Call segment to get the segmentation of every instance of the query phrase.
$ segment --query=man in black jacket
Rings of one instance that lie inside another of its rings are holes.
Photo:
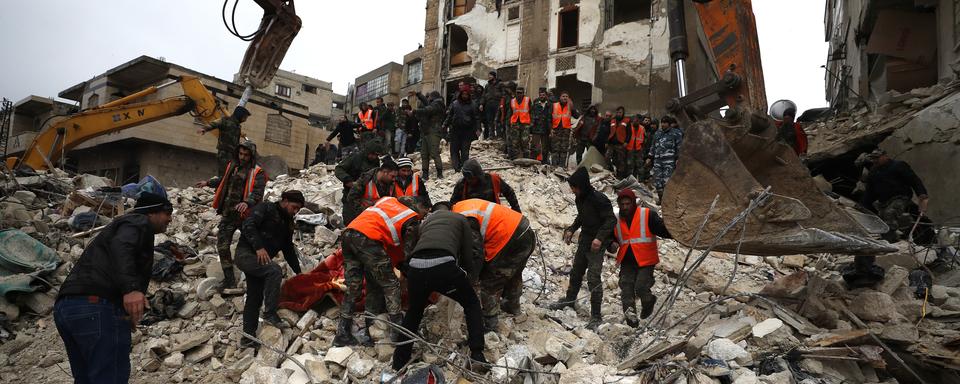
[[[584,274],[587,273],[587,280],[590,291],[591,317],[587,327],[594,330],[602,322],[601,315],[602,294],[601,275],[604,251],[611,242],[616,219],[614,215],[611,202],[603,193],[594,189],[590,183],[589,176],[585,168],[579,167],[567,181],[576,197],[575,201],[578,214],[572,225],[564,231],[563,240],[569,245],[575,232],[580,228],[581,231],[570,277],[570,281],[565,297],[549,306],[552,311],[574,306],[581,287]]]
[[[171,220],[172,204],[160,195],[143,192],[131,213],[116,218],[100,232],[86,248],[60,288],[54,310],[54,321],[65,346],[74,380],[78,383],[128,383],[130,372],[131,329],[139,323],[148,304],[145,296],[151,276],[154,251],[154,234],[165,232]]]
[[[864,207],[878,213],[889,227],[889,231],[883,235],[884,239],[892,243],[898,241],[900,237],[908,235],[914,222],[911,213],[918,212],[922,215],[926,212],[929,199],[924,184],[912,169],[908,163],[892,159],[881,149],[876,149],[866,157],[871,164],[866,179],[866,187],[860,202]],[[918,203],[915,205],[912,200],[915,193]]]
[[[354,122],[348,121],[346,116],[341,116],[339,121],[334,130],[326,139],[326,143],[328,144],[335,138],[339,137],[340,150],[343,157],[347,157],[356,152],[357,150],[357,139],[355,129],[361,127],[361,125]]]
[[[477,284],[483,261],[482,243],[478,242],[468,220],[465,216],[452,212],[450,204],[445,202],[434,204],[434,211],[427,216],[413,233],[413,250],[409,257],[406,270],[409,308],[403,320],[403,327],[410,332],[418,332],[428,298],[434,292],[440,293],[456,301],[463,307],[468,330],[468,343],[471,353],[471,359],[481,363],[486,363],[483,353],[484,345],[481,304],[473,286]],[[395,350],[392,365],[395,370],[401,369],[409,361],[413,344],[402,344]],[[410,339],[401,333],[396,342],[402,343]]]
[[[500,196],[504,196],[514,211],[521,212],[515,191],[509,184],[502,180],[498,174],[484,172],[479,162],[475,159],[468,159],[463,166],[463,177],[454,187],[450,201],[452,205],[460,201],[473,198],[481,199],[497,203],[501,203]]]
[[[480,121],[480,114],[478,109],[471,99],[471,92],[469,92],[469,85],[461,88],[456,100],[450,105],[444,125],[450,127],[449,136],[450,151],[451,151],[450,159],[455,172],[460,172],[461,167],[466,160],[469,159],[469,151],[471,143],[477,138],[477,131]]]
[[[298,255],[293,243],[294,224],[293,217],[303,206],[305,202],[303,194],[296,190],[282,192],[280,202],[264,202],[255,207],[251,215],[243,222],[241,238],[237,246],[236,262],[239,269],[246,275],[247,289],[243,315],[243,332],[250,335],[256,335],[258,324],[258,316],[262,304],[264,308],[263,320],[275,327],[283,328],[287,326],[277,314],[281,284],[283,273],[279,265],[271,260],[278,252],[282,252],[287,264],[297,274],[301,273]],[[254,347],[254,342],[247,338],[242,338],[241,347]]]

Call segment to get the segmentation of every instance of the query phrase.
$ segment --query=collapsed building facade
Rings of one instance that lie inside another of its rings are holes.
[[[569,92],[576,105],[598,104],[605,110],[625,105],[628,113],[651,113],[662,116],[665,104],[677,94],[668,46],[669,36],[666,14],[666,0],[520,0],[506,1],[482,0],[429,0],[426,9],[425,43],[423,50],[423,90],[437,90],[450,97],[460,80],[485,84],[488,72],[497,71],[501,81],[514,81],[534,96],[539,87]],[[707,66],[687,69],[690,75],[714,72]],[[692,89],[710,79],[690,79]],[[694,29],[690,36],[698,36]]]

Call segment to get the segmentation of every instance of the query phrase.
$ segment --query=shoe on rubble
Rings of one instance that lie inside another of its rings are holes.
[[[596,331],[598,328],[602,323],[602,318],[598,317],[591,317],[590,321],[587,323],[586,328],[592,331]]]
[[[574,306],[575,300],[571,300],[566,298],[561,299],[548,305],[548,309],[553,310],[561,310],[567,307],[573,308]]]
[[[264,322],[270,325],[279,329],[284,329],[289,328],[289,325],[275,313],[267,313],[269,314],[264,314],[263,318]]]

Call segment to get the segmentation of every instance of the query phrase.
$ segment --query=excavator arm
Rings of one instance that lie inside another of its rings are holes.
[[[227,116],[221,104],[197,78],[192,76],[181,76],[178,80],[150,87],[125,97],[78,113],[53,123],[50,127],[41,132],[26,149],[21,158],[7,158],[7,168],[16,169],[24,166],[37,170],[55,167],[64,154],[80,144],[93,138],[170,117],[192,112],[199,123],[206,125]],[[153,101],[138,101],[145,97],[173,84],[180,84],[184,95]]]
[[[685,24],[688,20],[683,0],[668,0],[671,57],[676,64],[680,96],[668,103],[667,109],[676,116],[684,130],[684,137],[676,167],[665,188],[661,205],[664,217],[671,234],[685,245],[706,248],[715,236],[721,237],[713,249],[757,255],[781,255],[805,253],[836,253],[871,255],[895,251],[891,244],[873,239],[870,234],[886,232],[886,226],[874,216],[846,210],[824,195],[815,185],[806,168],[791,147],[777,140],[777,128],[766,112],[766,101],[758,40],[751,0],[695,0],[696,18],[706,37],[707,54],[721,78],[715,84],[687,93],[684,63],[688,58]],[[744,211],[751,211],[733,230],[723,233]],[[729,107],[722,119],[707,116],[723,106]],[[711,211],[709,207],[717,196],[719,201]]]

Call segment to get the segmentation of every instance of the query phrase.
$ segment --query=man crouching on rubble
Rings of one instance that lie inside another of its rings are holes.
[[[271,260],[278,252],[282,252],[284,258],[292,270],[297,274],[301,272],[298,255],[293,243],[294,223],[293,217],[305,204],[304,196],[300,191],[290,190],[282,193],[280,202],[265,202],[256,206],[248,218],[243,221],[241,236],[236,249],[236,265],[246,275],[247,287],[243,316],[243,332],[252,336],[256,335],[258,326],[258,317],[262,304],[264,308],[263,320],[276,328],[286,328],[287,324],[282,321],[277,313],[283,272],[280,266]],[[253,347],[256,342],[244,336],[241,340],[241,347]]]
[[[616,242],[610,247],[619,246],[616,260],[620,267],[619,284],[625,321],[631,327],[639,327],[636,309],[636,298],[640,297],[642,308],[639,318],[646,319],[653,311],[657,298],[652,294],[651,289],[654,283],[654,270],[659,261],[657,242],[657,237],[672,238],[663,221],[656,211],[638,205],[636,195],[633,190],[626,188],[619,192],[617,199],[619,210],[619,216],[615,231]]]
[[[172,218],[172,205],[166,198],[144,191],[131,212],[115,219],[100,232],[86,248],[60,289],[54,309],[54,321],[65,346],[75,383],[128,383],[130,372],[131,330],[143,317],[147,304],[145,296],[151,276],[154,251],[154,235],[165,232]]]
[[[385,307],[389,320],[396,325],[402,321],[401,304],[401,293],[399,281],[393,270],[405,260],[405,255],[409,253],[410,241],[419,222],[419,218],[425,210],[410,196],[398,198],[388,196],[380,199],[372,206],[366,209],[351,222],[342,235],[345,283],[347,287],[345,296],[340,309],[340,317],[333,345],[339,347],[358,344],[357,339],[352,335],[353,316],[356,303],[364,287],[366,291],[365,304],[369,311],[374,314],[382,313]],[[369,333],[372,320],[368,318],[365,322],[366,339],[363,344],[373,346]],[[391,330],[391,340],[395,333]]]
[[[603,264],[604,250],[611,241],[611,237],[616,221],[609,199],[601,192],[592,187],[586,168],[580,166],[567,181],[576,197],[575,202],[578,214],[572,225],[564,231],[563,240],[569,245],[575,232],[581,230],[570,276],[570,280],[565,297],[550,305],[549,309],[556,310],[574,306],[581,287],[584,274],[587,274],[588,287],[590,291],[591,315],[587,328],[596,329],[601,323],[601,307],[603,295],[601,281],[601,272]]]
[[[463,308],[468,330],[468,343],[471,353],[469,358],[479,363],[487,363],[483,354],[484,344],[481,303],[473,287],[478,281],[483,262],[483,245],[476,239],[467,217],[450,211],[451,207],[447,202],[436,203],[433,210],[412,233],[412,238],[408,240],[413,250],[408,260],[406,271],[409,299],[409,309],[401,324],[408,332],[417,333],[430,295],[435,291],[454,300]],[[410,361],[413,344],[407,343],[397,347],[393,355],[392,368],[399,371]],[[396,340],[400,344],[410,338],[401,333]]]

